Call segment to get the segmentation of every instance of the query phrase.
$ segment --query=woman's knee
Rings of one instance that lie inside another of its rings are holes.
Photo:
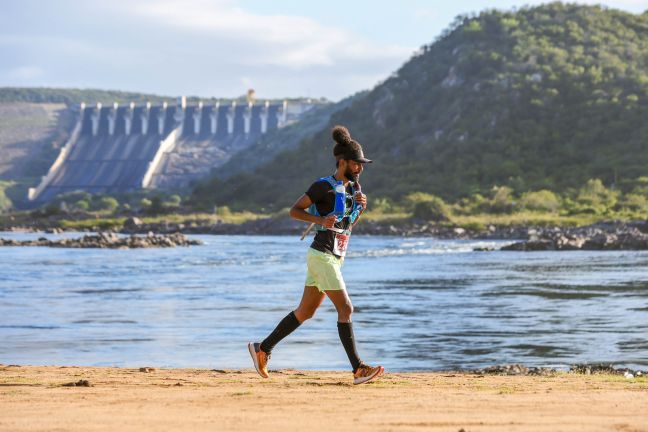
[[[349,301],[341,305],[338,310],[338,314],[340,318],[350,319],[352,314],[353,314],[354,309],[352,303]]]
[[[302,308],[300,307],[294,311],[294,313],[297,318],[300,322],[303,322],[307,320],[312,318],[314,316],[317,309],[315,308]]]

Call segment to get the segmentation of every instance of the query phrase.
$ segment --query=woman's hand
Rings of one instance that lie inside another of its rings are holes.
[[[356,192],[355,198],[358,205],[362,206],[363,210],[366,210],[367,206],[367,196],[361,192]]]
[[[337,219],[336,215],[332,214],[333,215],[323,216],[325,217],[320,217],[321,220],[320,225],[324,226],[326,228],[333,228],[335,223]]]

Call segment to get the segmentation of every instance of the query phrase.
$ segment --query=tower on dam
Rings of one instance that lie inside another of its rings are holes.
[[[81,104],[77,123],[68,141],[38,186],[29,190],[28,197],[31,202],[47,202],[57,195],[79,190],[94,193],[118,193],[144,188],[170,188],[186,186],[192,181],[206,175],[226,162],[236,153],[250,146],[264,134],[298,120],[302,113],[316,105],[310,101],[296,102],[256,102],[253,97],[244,102],[231,101],[188,104],[183,96],[174,104],[113,104],[106,107],[100,103],[93,105]]]

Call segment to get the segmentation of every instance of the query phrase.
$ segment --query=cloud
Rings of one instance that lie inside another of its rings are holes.
[[[19,80],[31,80],[40,77],[44,75],[44,71],[40,67],[34,66],[20,66],[11,69],[6,72],[7,76],[12,79]]]
[[[4,60],[0,68],[0,85],[58,86],[104,88],[164,94],[233,97],[243,94],[249,88],[255,88],[259,97],[324,96],[335,100],[374,86],[378,80],[385,78],[409,58],[416,48],[398,44],[383,43],[359,35],[353,28],[335,24],[323,24],[316,18],[287,14],[250,12],[245,2],[218,0],[139,0],[135,2],[124,0],[78,2],[74,0],[61,0],[43,3],[38,0],[23,0],[12,5],[0,19],[0,55]],[[29,65],[47,72],[39,75],[15,71]]]
[[[414,48],[395,45],[377,44],[364,40],[344,29],[323,25],[308,17],[285,15],[258,15],[246,11],[231,1],[179,0],[167,0],[162,2],[144,1],[133,4],[117,3],[117,7],[123,8],[123,12],[137,15],[141,19],[155,22],[159,25],[179,31],[213,39],[215,43],[238,43],[246,48],[233,54],[244,64],[263,64],[300,69],[316,66],[331,66],[344,61],[389,60],[397,59],[401,61],[413,52]]]

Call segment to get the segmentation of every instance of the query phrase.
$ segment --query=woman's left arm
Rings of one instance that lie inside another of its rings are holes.
[[[362,207],[357,217],[352,226],[355,227],[355,226],[358,222],[360,218],[360,215],[366,210],[367,206],[367,196],[361,192],[358,192],[356,198],[357,203]]]

